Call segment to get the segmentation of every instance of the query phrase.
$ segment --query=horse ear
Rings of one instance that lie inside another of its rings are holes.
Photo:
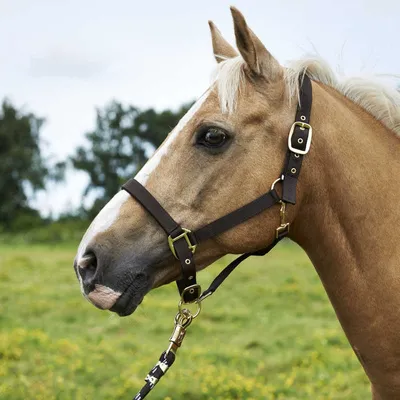
[[[244,17],[239,10],[234,7],[231,7],[231,11],[233,19],[236,41],[238,49],[250,70],[257,75],[261,75],[269,81],[273,81],[282,75],[283,69],[275,58],[273,57],[260,40],[252,31],[248,26]]]
[[[223,37],[220,31],[212,21],[209,21],[209,25],[211,33],[213,50],[215,59],[219,63],[229,58],[233,58],[239,55],[237,52]]]

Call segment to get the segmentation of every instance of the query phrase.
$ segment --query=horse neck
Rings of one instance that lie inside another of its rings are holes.
[[[400,139],[365,111],[333,89],[313,83],[314,98],[311,120],[314,132],[312,148],[305,160],[301,176],[300,195],[301,201],[292,226],[291,237],[304,248],[317,270],[343,327],[351,343],[371,380],[386,387],[388,376],[396,376],[396,386],[400,392],[400,290],[400,255],[399,236],[400,216],[399,210],[400,188]],[[390,383],[393,387],[392,377]]]

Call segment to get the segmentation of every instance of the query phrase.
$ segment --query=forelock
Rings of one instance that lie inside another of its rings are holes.
[[[217,89],[222,113],[232,113],[235,111],[239,92],[244,79],[244,68],[245,62],[241,56],[238,56],[233,58],[229,58],[219,63],[213,75],[213,80]]]

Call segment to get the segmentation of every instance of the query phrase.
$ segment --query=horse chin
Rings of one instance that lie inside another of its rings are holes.
[[[143,284],[138,285],[137,281],[133,281],[122,293],[114,304],[109,310],[116,313],[122,317],[131,315],[141,303],[145,295],[150,291],[152,286],[149,282],[147,284]]]
[[[145,295],[138,296],[137,294],[133,295],[127,289],[119,298],[116,302],[109,310],[116,313],[122,317],[131,315],[136,309],[142,301]]]

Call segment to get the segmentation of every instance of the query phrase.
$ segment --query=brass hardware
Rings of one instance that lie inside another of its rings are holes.
[[[193,317],[189,310],[184,309],[184,310],[178,312],[175,317],[175,324],[173,332],[169,340],[170,344],[167,350],[167,353],[171,351],[175,354],[181,345],[185,336],[187,327],[192,323]]]
[[[289,230],[289,226],[290,224],[288,223],[284,226],[280,226],[277,228],[276,229],[276,238],[278,239],[284,232]]]
[[[187,307],[189,303],[187,303],[185,303],[181,300],[178,305],[178,307],[179,313],[183,313],[182,312],[190,314],[191,319],[194,319],[200,314],[201,310],[201,303],[196,301],[197,302],[190,303],[191,304],[195,305],[196,308],[194,312],[192,314],[192,311],[187,308],[181,308],[185,306]]]
[[[289,231],[290,223],[288,222],[286,222],[286,203],[282,201],[281,200],[280,217],[280,226],[276,228],[276,237],[277,239],[282,236],[282,234],[290,232]]]
[[[271,186],[271,190],[274,190],[275,185],[279,182],[284,180],[284,175],[282,175],[282,176],[278,178],[273,182]]]
[[[308,153],[310,149],[312,138],[312,129],[311,125],[304,122],[299,121],[295,121],[297,122],[294,122],[290,130],[288,140],[288,146],[290,151],[297,154],[304,155]],[[296,127],[297,126],[298,126],[303,130],[307,129],[309,130],[306,145],[304,150],[296,149],[298,148],[293,147],[291,142],[294,131]]]
[[[189,305],[183,299],[185,292],[194,293],[191,291],[197,290],[201,294],[201,289],[200,285],[196,284],[188,287],[183,290],[181,299],[178,304],[178,312],[175,317],[174,321],[175,325],[171,336],[169,340],[170,343],[166,353],[171,351],[176,355],[177,350],[181,347],[187,329],[194,319],[200,314],[201,308],[201,302],[213,293],[209,292],[205,297],[198,296],[200,297],[190,304],[194,304],[196,307],[195,313],[190,310],[191,309],[185,308]]]
[[[281,200],[280,214],[281,224],[284,224],[285,223],[286,213],[286,203],[282,201]]]
[[[188,247],[192,252],[194,255],[197,245],[192,244],[189,238],[188,234],[192,232],[188,229],[184,228],[182,228],[183,233],[182,233],[173,239],[169,234],[168,238],[168,242],[170,249],[174,256],[178,259],[175,249],[174,244],[177,240],[184,238],[187,243]],[[188,264],[191,262],[187,263]]]
[[[178,309],[181,310],[183,304],[188,304],[188,302],[185,302],[184,297],[185,299],[185,295],[188,291],[191,295],[192,294],[196,291],[197,291],[200,297],[201,290],[201,286],[199,284],[195,284],[185,288],[182,292],[181,297],[181,299],[178,305]],[[198,299],[197,298],[192,301],[189,303],[193,303],[197,302]],[[194,277],[192,276],[188,278],[190,279]]]
[[[201,308],[201,303],[197,300],[191,304],[196,304],[196,310],[193,314],[192,311],[187,308],[182,307],[189,305],[183,301],[183,296],[185,292],[197,289],[201,292],[201,287],[198,285],[194,285],[188,287],[183,291],[181,300],[178,304],[178,312],[175,317],[175,324],[173,332],[169,340],[170,344],[167,350],[167,353],[171,351],[175,354],[181,345],[186,334],[186,330],[195,318],[200,314]]]

